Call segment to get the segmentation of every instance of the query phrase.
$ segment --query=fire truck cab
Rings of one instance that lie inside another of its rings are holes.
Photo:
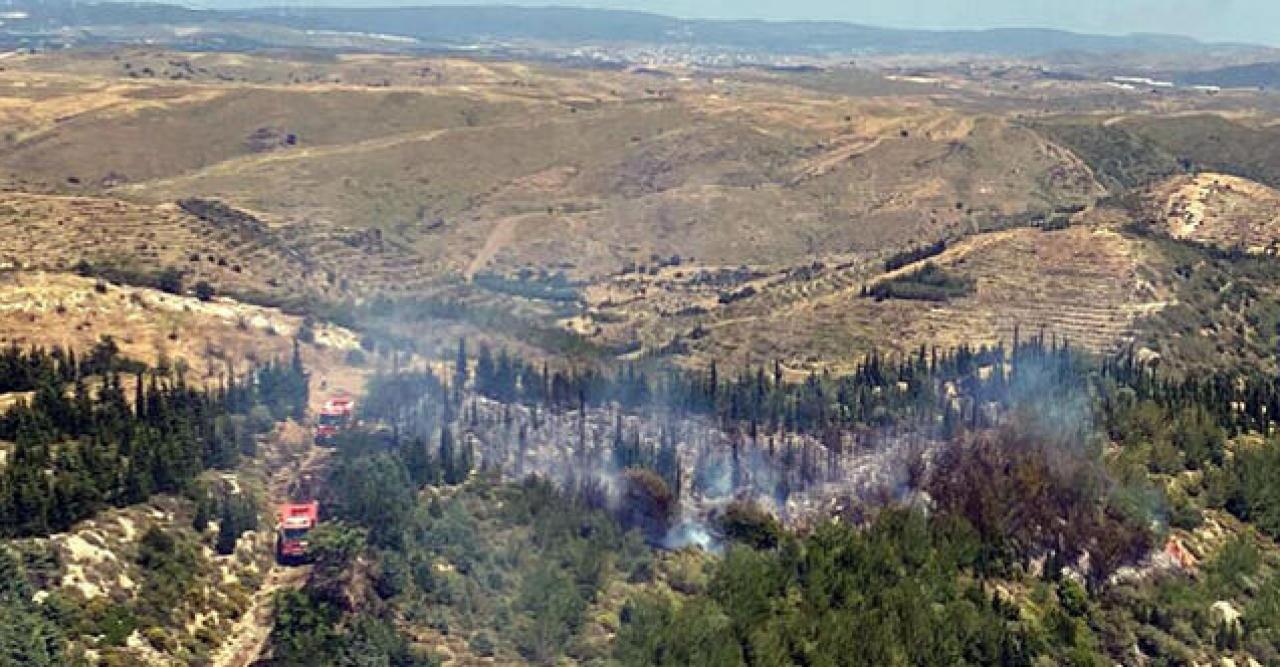
[[[280,506],[276,534],[276,558],[278,563],[285,565],[304,563],[308,555],[308,538],[310,531],[316,527],[319,515],[319,504],[315,501],[307,503],[288,503]]]
[[[349,427],[352,424],[355,404],[354,399],[348,396],[335,396],[328,399],[321,408],[317,423],[315,435],[318,444],[327,444],[340,431]]]

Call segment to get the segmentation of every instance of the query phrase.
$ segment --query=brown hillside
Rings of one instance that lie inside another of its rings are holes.
[[[221,206],[218,202],[186,200],[177,204],[145,205],[101,197],[0,193],[0,225],[15,231],[0,238],[0,261],[8,267],[87,271],[136,282],[150,283],[163,268],[183,271],[186,289],[206,280],[219,292],[261,296],[276,301],[313,297],[336,301],[356,294],[365,295],[411,289],[427,276],[418,258],[368,230],[303,224],[284,225]]]
[[[810,255],[901,246],[916,239],[958,234],[1014,216],[1086,202],[1101,192],[1079,162],[1029,131],[1015,128],[997,118],[956,118],[958,138],[930,139],[900,128],[941,122],[908,114],[875,135],[796,124],[800,117],[777,121],[751,113],[706,115],[699,98],[531,117],[521,121],[402,134],[360,142],[237,158],[175,178],[132,184],[121,190],[129,196],[161,202],[191,195],[220,197],[243,207],[291,219],[356,227],[377,226],[406,241],[440,272],[513,271],[526,265],[563,269],[576,276],[594,278],[653,255],[683,255],[718,264],[796,261]]]
[[[1176,177],[1151,188],[1145,197],[1145,211],[1152,224],[1173,238],[1193,241],[1223,249],[1239,249],[1253,253],[1274,253],[1280,249],[1280,192],[1250,180],[1221,174],[1207,173],[1194,176]]]
[[[801,269],[807,280],[794,281],[795,269],[752,281],[753,295],[725,305],[712,292],[677,303],[658,295],[625,302],[603,301],[595,319],[570,323],[601,338],[624,337],[628,331],[651,347],[666,345],[697,366],[714,359],[726,364],[763,363],[777,359],[795,369],[852,362],[871,349],[910,351],[921,345],[988,344],[1011,340],[1017,327],[1025,334],[1042,332],[1094,350],[1107,351],[1133,339],[1136,318],[1163,309],[1169,292],[1146,266],[1143,243],[1107,228],[1080,226],[1052,232],[1028,228],[985,234],[966,239],[930,261],[955,274],[976,279],[977,293],[943,303],[892,299],[880,301],[861,296],[862,287],[883,279],[874,262],[859,261],[818,269]]]
[[[674,67],[663,71],[570,69],[550,65],[394,56],[196,54],[132,49],[14,56],[0,73],[0,115],[14,127],[0,142],[0,176],[14,193],[0,196],[0,222],[18,232],[0,243],[0,256],[10,265],[67,271],[82,261],[146,277],[169,265],[188,271],[187,286],[206,279],[225,295],[337,302],[377,295],[429,298],[432,302],[384,316],[389,333],[447,347],[458,326],[534,333],[566,348],[576,343],[551,329],[556,319],[609,354],[672,353],[690,362],[785,360],[798,367],[845,361],[870,348],[1007,340],[1016,324],[1103,350],[1130,338],[1135,317],[1169,300],[1152,266],[1151,245],[1119,232],[1128,219],[1074,220],[1089,227],[1043,233],[1027,225],[1062,221],[1123,185],[1179,169],[1177,158],[1123,133],[1139,109],[1155,128],[1187,107],[1242,103],[1238,96],[1106,97],[1113,112],[1049,119],[1045,109],[1079,103],[1069,84],[981,88],[980,74],[943,76],[934,83],[906,82],[866,69],[844,85],[814,85],[805,76]],[[1211,188],[1201,179],[1167,181],[1149,195],[1176,233],[1225,246],[1265,247],[1272,241],[1263,218],[1276,193],[1224,176]],[[888,255],[942,238],[952,244],[938,261],[948,271],[977,280],[977,294],[948,303],[863,299],[858,294],[877,280]],[[1184,212],[1213,211],[1188,228]]]
[[[1086,203],[1101,192],[1083,162],[1003,114],[950,108],[932,87],[890,87],[894,94],[843,95],[772,80],[718,79],[679,69],[662,79],[641,72],[574,70],[510,63],[362,56],[304,58],[128,51],[10,58],[0,80],[0,110],[10,106],[28,125],[0,147],[0,173],[23,190],[104,193],[157,204],[192,196],[214,197],[293,225],[377,228],[422,258],[426,276],[509,274],[529,265],[595,279],[654,255],[691,257],[714,264],[797,262],[818,254],[884,249],[1001,224],[1003,220]],[[39,113],[29,98],[41,89]]]
[[[125,356],[149,363],[183,364],[191,370],[190,380],[224,379],[229,367],[243,371],[252,362],[287,357],[302,320],[273,309],[243,304],[226,298],[208,302],[143,288],[99,284],[93,280],[65,274],[38,272],[7,272],[0,275],[0,345],[16,344],[23,347],[57,345],[85,351],[107,335],[114,339]],[[303,347],[308,365],[321,370],[340,364],[347,351],[358,347],[358,338],[352,332],[327,324],[316,328],[316,345]]]

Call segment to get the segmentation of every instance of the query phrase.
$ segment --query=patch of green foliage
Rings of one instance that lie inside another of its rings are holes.
[[[1252,126],[1214,114],[1200,114],[1169,117],[1151,117],[1134,119],[1120,124],[1123,129],[1157,146],[1166,153],[1176,156],[1185,165],[1195,170],[1219,172],[1254,180],[1273,187],[1280,187],[1280,130],[1274,127]]]
[[[866,290],[864,296],[870,296],[877,300],[894,299],[936,301],[946,301],[971,295],[976,292],[976,281],[969,277],[950,273],[932,262],[927,262],[923,266],[908,273],[882,281]]]
[[[495,486],[492,481],[477,480],[451,498],[433,501],[415,516],[412,542],[402,554],[413,577],[402,596],[407,609],[431,616],[426,620],[451,632],[483,637],[499,658],[549,664],[565,654],[578,659],[601,658],[583,637],[589,607],[598,602],[607,583],[650,570],[649,552],[638,533],[624,533],[607,513],[568,497],[546,482],[531,479],[518,486]]]
[[[915,512],[894,510],[881,515],[867,530],[836,524],[825,525],[805,538],[790,537],[781,547],[762,551],[734,545],[716,567],[706,594],[678,602],[658,596],[641,596],[631,601],[623,611],[615,655],[624,665],[753,665],[798,664],[861,665],[1029,665],[1037,655],[1090,653],[1087,632],[1075,642],[1060,641],[1020,614],[1019,609],[988,593],[972,574],[979,551],[976,534],[955,524],[932,521]]]
[[[945,239],[941,239],[935,243],[914,247],[908,250],[896,253],[884,261],[884,268],[886,272],[893,271],[913,263],[939,255],[946,250],[947,244]]]
[[[1212,249],[1192,243],[1165,238],[1134,226],[1130,232],[1140,235],[1174,267],[1169,277],[1176,295],[1168,306],[1142,319],[1139,324],[1142,344],[1162,354],[1166,373],[1196,373],[1246,369],[1275,371],[1280,329],[1280,265],[1274,258]]]
[[[144,616],[155,625],[164,625],[172,611],[180,605],[195,583],[196,577],[207,570],[208,563],[200,556],[197,546],[192,541],[183,539],[161,528],[152,527],[139,539],[137,561],[146,577],[141,586],[142,594],[134,607],[137,613]]]
[[[577,285],[570,281],[561,273],[548,274],[544,272],[538,275],[526,270],[514,278],[494,273],[481,273],[474,276],[473,283],[481,288],[500,293],[531,299],[571,303],[576,302],[581,298]]]
[[[355,641],[332,630],[335,624],[348,628],[353,618],[338,601],[351,586],[340,574],[355,555],[368,549],[377,565],[367,576],[378,601],[361,603],[357,618],[369,632],[398,618],[448,634],[462,633],[478,651],[506,660],[551,664],[562,655],[603,657],[602,649],[582,640],[590,608],[597,603],[607,583],[652,570],[648,550],[639,534],[624,532],[607,512],[586,503],[593,494],[566,495],[548,483],[532,479],[521,485],[503,486],[483,475],[466,482],[448,495],[420,503],[415,496],[419,485],[443,481],[435,467],[438,456],[425,458],[426,467],[409,451],[424,444],[412,442],[390,447],[374,434],[353,434],[340,444],[326,486],[333,494],[324,504],[362,536],[356,541],[326,538],[328,528],[317,530],[312,542],[317,569],[306,591],[281,600],[284,615],[277,621],[273,644],[282,664],[346,664],[344,642]],[[366,611],[381,607],[380,615]]]
[[[28,573],[19,558],[5,546],[0,545],[0,667],[54,667],[83,664],[81,660],[69,652],[66,632],[59,620],[59,605],[40,605],[33,602],[34,588],[28,578]]]
[[[1141,134],[1133,132],[1123,126],[1101,124],[1094,119],[1066,119],[1057,121],[1033,124],[1033,128],[1072,151],[1088,165],[1098,181],[1110,191],[1116,192],[1152,183],[1185,170],[1185,165],[1179,162],[1178,153]]]
[[[353,569],[366,548],[367,531],[339,522],[327,522],[311,533],[309,548],[315,564],[312,575],[305,589],[283,591],[276,596],[274,624],[270,638],[272,649],[271,665],[282,667],[389,665],[397,667],[432,667],[438,663],[412,646],[391,620],[363,600],[357,600],[353,610],[349,597],[359,578]]]
[[[67,529],[105,507],[141,503],[155,493],[179,493],[205,468],[232,468],[242,453],[252,452],[254,435],[268,430],[276,419],[301,416],[305,409],[309,381],[296,351],[292,363],[270,363],[256,369],[251,380],[232,381],[220,389],[199,390],[187,384],[180,373],[137,372],[132,403],[127,397],[113,351],[100,360],[101,345],[81,364],[71,354],[31,353],[43,357],[32,400],[18,402],[0,414],[0,439],[15,443],[8,462],[0,471],[0,536],[39,536]],[[0,382],[12,386],[31,381],[30,358],[2,367],[16,375]],[[89,389],[87,369],[101,370],[102,386],[95,392]]]

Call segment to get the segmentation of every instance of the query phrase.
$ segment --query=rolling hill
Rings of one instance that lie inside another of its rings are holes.
[[[1075,664],[1238,664],[1280,657],[1280,503],[1276,502],[1280,244],[1280,107],[1259,92],[1139,88],[1005,57],[1031,49],[1113,49],[1114,40],[1039,33],[892,33],[840,25],[679,22],[643,14],[455,9],[217,13],[162,6],[47,4],[32,30],[80,47],[5,53],[0,62],[0,443],[0,654],[33,664],[118,664],[677,665],[809,662]],[[878,65],[732,67],[687,56],[629,65],[413,53],[403,39],[343,29],[504,40],[699,40],[749,49],[982,50],[999,58],[880,60]],[[323,524],[307,537],[314,563],[272,564],[272,505],[311,498],[323,503]],[[313,437],[318,408],[335,395],[355,395],[359,417],[325,443]],[[246,37],[308,49],[232,50],[225,36]],[[1153,37],[1142,58],[1202,47]],[[330,49],[341,40],[400,44],[380,51]]]
[[[1152,34],[1105,36],[1036,28],[934,31],[883,28],[849,23],[809,21],[692,20],[636,11],[550,7],[458,6],[347,8],[302,7],[225,10],[199,10],[156,3],[80,3],[69,0],[18,2],[12,6],[26,15],[6,23],[2,31],[17,38],[67,40],[65,27],[72,26],[99,40],[124,41],[142,36],[172,45],[199,45],[221,49],[332,44],[324,40],[344,37],[355,40],[344,43],[391,50],[470,47],[571,47],[577,45],[640,45],[741,53],[821,56],[859,54],[977,54],[1006,57],[1040,57],[1058,54],[1099,55],[1107,54],[1232,55],[1264,53],[1264,49],[1247,45],[1208,44],[1180,36]]]

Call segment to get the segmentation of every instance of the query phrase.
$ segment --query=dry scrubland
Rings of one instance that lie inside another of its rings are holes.
[[[287,358],[303,318],[223,298],[205,303],[193,297],[174,295],[152,289],[113,285],[66,274],[35,272],[11,272],[0,276],[0,345],[39,346],[56,345],[86,351],[105,336],[113,338],[125,356],[151,364],[185,365],[192,380],[220,380],[233,368],[242,373],[251,363]],[[322,323],[315,329],[315,344],[303,346],[304,359],[322,371],[342,364],[348,351],[359,348],[358,337],[350,331]]]
[[[632,301],[615,301],[617,290],[605,293],[593,316],[572,322],[577,328],[601,338],[623,337],[640,324],[640,335],[659,347],[679,340],[692,361],[704,363],[712,359],[736,365],[768,363],[776,358],[794,370],[850,366],[871,350],[910,352],[922,345],[992,344],[1012,340],[1016,329],[1027,335],[1042,332],[1093,350],[1106,351],[1132,339],[1137,318],[1163,308],[1170,294],[1160,278],[1160,269],[1145,262],[1146,247],[1103,224],[1050,231],[1027,228],[983,234],[957,243],[938,256],[883,274],[878,262],[854,260],[831,266],[800,267],[766,276],[751,282],[752,296],[723,305],[713,289],[699,294],[685,283],[674,289],[631,287]],[[868,298],[862,289],[919,269],[926,261],[977,281],[974,295],[937,302]],[[673,302],[669,295],[681,288],[689,291]],[[664,298],[646,299],[650,291]]]
[[[1146,200],[1152,222],[1163,227],[1171,237],[1212,245],[1225,250],[1237,249],[1252,253],[1274,254],[1280,247],[1280,192],[1247,179],[1222,174],[1206,173],[1174,178],[1151,189]]]
[[[632,359],[658,356],[691,366],[782,363],[795,376],[821,368],[846,369],[868,350],[910,352],[922,345],[990,344],[1040,332],[1104,353],[1135,341],[1169,358],[1199,358],[1215,365],[1248,346],[1259,364],[1273,353],[1262,332],[1280,280],[1258,255],[1247,271],[1200,252],[1203,245],[1263,255],[1280,242],[1280,161],[1266,157],[1274,126],[1241,93],[1126,95],[1097,83],[1041,80],[1021,70],[890,77],[868,72],[581,70],[518,63],[378,56],[192,54],[125,49],[7,57],[0,73],[0,343],[87,348],[109,335],[128,358],[186,368],[189,380],[215,381],[256,361],[287,356],[300,330],[313,331],[301,351],[312,376],[312,408],[336,389],[360,393],[369,368],[353,366],[365,332],[302,318],[296,306],[369,317],[361,322],[446,356],[462,335],[534,358],[573,349]],[[268,571],[266,533],[250,534],[233,557],[216,557],[207,549],[216,528],[194,535],[189,502],[161,496],[151,503],[103,513],[73,530],[23,547],[59,556],[48,586],[89,606],[134,594],[142,576],[128,555],[150,524],[170,526],[200,547],[202,585],[157,635],[130,637],[114,659],[163,665],[155,646],[215,655],[216,666],[247,664],[270,629],[269,592],[305,578]],[[308,454],[306,430],[291,422],[264,439],[258,455],[227,476],[206,472],[205,481],[278,502]],[[874,299],[871,293],[930,266],[973,288],[945,300]],[[1243,527],[1215,511],[1200,529],[1176,532],[1194,555],[1209,556]],[[417,627],[418,639],[447,649],[455,664],[488,664],[457,636]],[[151,288],[166,269],[181,272],[185,290],[207,281],[218,294],[206,300]],[[887,271],[895,253],[944,239],[947,248]],[[604,618],[633,588],[619,583],[591,613]],[[420,302],[400,309],[357,309],[375,295]],[[1209,167],[1234,161],[1250,144],[1261,147],[1237,173]],[[614,631],[603,623],[592,641],[606,646]],[[1198,143],[1211,130],[1220,143]]]
[[[925,77],[833,72],[567,69],[550,65],[389,56],[200,54],[122,49],[11,57],[0,71],[0,115],[9,129],[0,140],[0,223],[17,232],[0,239],[0,260],[10,267],[58,271],[89,268],[114,279],[152,278],[163,267],[182,269],[188,287],[205,279],[222,294],[274,303],[302,300],[332,304],[377,295],[450,299],[570,331],[614,355],[669,354],[694,365],[715,358],[751,364],[777,358],[796,370],[846,363],[868,349],[1009,339],[1015,327],[1057,335],[1102,351],[1132,340],[1143,316],[1173,301],[1158,248],[1127,231],[1136,209],[1090,206],[1123,185],[1152,183],[1142,201],[1171,237],[1264,250],[1270,242],[1275,193],[1250,180],[1212,175],[1168,177],[1204,126],[1241,141],[1270,127],[1239,93],[1126,95],[1099,83],[1037,79],[1030,70],[942,69]],[[976,283],[976,293],[946,302],[865,299],[860,291],[885,279],[882,261],[894,252],[945,238],[953,243],[937,264]],[[1034,225],[1068,220],[1071,229],[1041,232]]]
[[[841,97],[775,81],[716,79],[690,71],[666,76],[454,61],[346,57],[313,64],[226,56],[127,52],[68,58],[11,58],[1,80],[26,124],[0,151],[14,185],[31,190],[85,191],[159,204],[194,195],[213,196],[286,222],[376,227],[428,260],[422,270],[435,275],[563,264],[573,276],[598,277],[655,254],[680,254],[723,264],[788,260],[830,250],[877,248],[962,230],[972,220],[1084,202],[1099,193],[1080,161],[1005,117],[946,108],[927,94]]]

